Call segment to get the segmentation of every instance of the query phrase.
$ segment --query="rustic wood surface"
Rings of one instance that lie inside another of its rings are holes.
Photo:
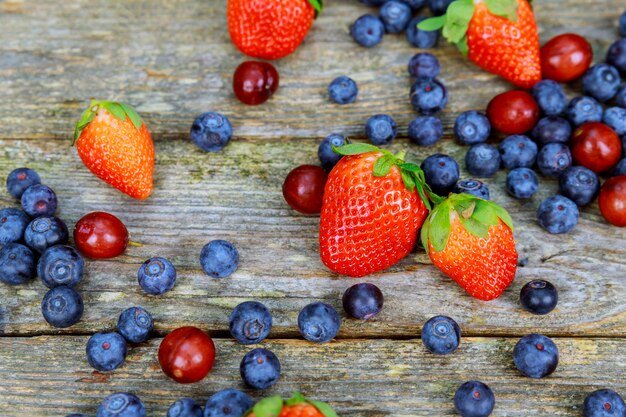
[[[504,193],[504,171],[488,181],[494,199],[512,212],[520,257],[529,259],[503,297],[488,304],[474,300],[434,268],[422,251],[417,251],[389,270],[358,281],[339,277],[325,269],[317,254],[317,218],[297,214],[284,203],[280,188],[287,171],[301,163],[316,163],[317,142],[332,131],[363,139],[363,123],[372,113],[391,113],[401,128],[392,150],[407,148],[419,160],[436,151],[451,154],[462,164],[466,150],[451,139],[451,126],[459,111],[484,108],[491,96],[510,87],[507,83],[477,69],[442,41],[432,52],[440,58],[451,101],[442,115],[447,136],[435,147],[419,148],[406,141],[406,126],[415,115],[408,102],[409,79],[405,65],[415,51],[401,36],[387,35],[381,46],[368,50],[355,46],[348,34],[349,23],[369,10],[354,0],[331,1],[298,52],[276,64],[282,79],[278,94],[263,106],[247,107],[237,102],[230,89],[231,73],[244,58],[232,45],[225,30],[224,1],[170,0],[84,1],[0,1],[0,91],[0,179],[17,166],[32,166],[59,195],[59,216],[71,225],[86,212],[103,209],[122,217],[136,242],[143,243],[113,261],[87,261],[85,279],[78,287],[87,305],[82,322],[64,331],[49,327],[41,316],[40,305],[45,289],[38,280],[22,287],[0,287],[0,415],[58,415],[79,410],[93,414],[100,398],[115,390],[131,390],[146,400],[152,415],[162,415],[166,405],[185,393],[201,400],[219,388],[240,385],[237,367],[245,348],[219,338],[219,358],[214,375],[201,384],[183,387],[166,381],[155,365],[156,340],[133,350],[126,367],[109,375],[90,372],[84,358],[85,335],[113,327],[122,309],[141,304],[155,316],[159,336],[183,324],[195,324],[222,338],[228,337],[228,313],[241,301],[256,298],[271,308],[275,323],[269,343],[286,367],[276,393],[299,389],[336,405],[341,415],[451,415],[453,389],[466,378],[479,377],[492,384],[499,401],[495,415],[577,415],[585,392],[596,386],[610,386],[626,395],[623,376],[626,329],[626,230],[607,226],[595,204],[582,210],[580,223],[572,233],[560,236],[546,234],[535,223],[535,210],[540,200],[556,191],[555,181],[542,178],[540,193],[526,203],[513,200]],[[153,132],[157,154],[154,195],[145,202],[135,202],[100,182],[86,170],[70,144],[73,124],[90,97],[119,99],[136,106]],[[385,308],[377,319],[363,323],[344,318],[337,342],[319,347],[299,340],[296,321],[300,307],[320,299],[340,309],[340,296],[350,284],[373,280],[385,293]],[[616,35],[616,18],[624,7],[623,0],[553,0],[535,2],[542,39],[572,30],[591,40],[599,62]],[[510,363],[510,349],[515,339],[534,331],[558,337],[563,362],[555,376],[540,382],[520,378]],[[460,354],[442,359],[425,354],[417,338],[423,322],[434,314],[447,314],[457,319],[465,335],[480,337],[465,342]],[[211,110],[227,114],[235,127],[234,139],[220,154],[203,153],[189,141],[188,130],[196,114]],[[202,273],[197,259],[201,246],[215,237],[232,240],[241,251],[240,269],[229,279],[213,280]],[[179,279],[174,290],[162,297],[144,296],[136,281],[137,268],[148,256],[167,256],[177,267]],[[558,309],[546,317],[531,316],[518,306],[520,286],[536,277],[549,279],[560,289]],[[344,73],[358,81],[361,95],[353,105],[339,107],[328,102],[325,92],[329,81]],[[0,206],[18,205],[5,191],[0,191]]]

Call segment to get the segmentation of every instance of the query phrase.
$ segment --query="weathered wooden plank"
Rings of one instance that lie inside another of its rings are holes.
[[[251,393],[255,398],[276,393],[287,395],[293,390],[301,390],[311,396],[331,403],[342,416],[455,416],[452,399],[457,386],[470,379],[479,379],[490,385],[496,396],[496,407],[493,416],[523,417],[541,415],[578,417],[585,395],[596,388],[609,387],[626,394],[626,382],[623,377],[626,364],[626,341],[603,339],[555,339],[561,355],[559,366],[553,375],[543,380],[533,380],[521,377],[512,362],[512,352],[516,339],[464,339],[458,351],[452,355],[440,357],[427,353],[419,340],[358,340],[319,345],[302,341],[276,340],[263,345],[275,351],[281,362],[283,371],[278,384],[268,391]],[[34,417],[80,412],[92,415],[104,396],[117,391],[130,391],[142,397],[151,416],[164,415],[169,404],[181,396],[190,396],[202,402],[215,391],[229,387],[243,389],[238,370],[240,359],[248,349],[229,340],[216,339],[218,353],[214,369],[207,379],[197,384],[180,385],[166,378],[160,371],[156,357],[159,339],[131,349],[126,365],[112,373],[104,374],[90,369],[83,355],[87,337],[53,336],[33,338],[0,338],[0,414],[7,417],[28,415]]]
[[[9,0],[0,3],[0,26],[4,29],[0,51],[0,86],[4,94],[0,107],[0,137],[30,139],[67,139],[88,97],[115,98],[132,103],[145,117],[157,138],[179,138],[185,135],[194,116],[206,110],[221,111],[230,116],[236,127],[236,136],[249,138],[298,137],[321,137],[334,130],[357,136],[363,136],[362,124],[371,113],[388,112],[397,119],[403,131],[414,114],[408,102],[409,81],[405,65],[415,51],[400,35],[388,35],[380,46],[369,50],[357,47],[350,37],[348,27],[360,15],[370,10],[353,0],[333,1],[316,22],[304,45],[293,55],[277,63],[281,78],[281,87],[276,97],[263,106],[247,107],[235,101],[230,85],[233,70],[244,58],[231,44],[225,27],[224,2],[184,0],[139,0],[128,2],[100,0],[80,0],[69,2]],[[535,7],[543,40],[568,30],[584,34],[594,44],[598,60],[602,59],[608,45],[616,38],[616,16],[624,7],[622,0],[550,0],[536,3]],[[507,83],[483,72],[461,58],[454,48],[443,43],[434,52],[441,59],[443,70],[441,77],[450,89],[450,104],[442,117],[447,128],[451,127],[455,114],[469,108],[483,108],[494,93],[510,87]],[[361,92],[355,105],[341,107],[328,103],[325,90],[329,82],[340,74],[349,74],[359,83]]]
[[[97,180],[82,165],[74,150],[62,142],[1,140],[0,179],[13,168],[27,163],[41,172],[43,179],[59,193],[61,217],[71,225],[88,211],[103,210],[119,215],[129,227],[133,239],[146,246],[129,248],[126,255],[110,261],[88,261],[85,280],[79,286],[87,304],[83,322],[63,332],[89,333],[114,326],[119,312],[132,305],[143,305],[154,314],[161,332],[190,322],[226,332],[229,310],[244,299],[259,299],[271,308],[276,323],[271,337],[297,336],[297,311],[311,301],[323,300],[341,309],[340,296],[348,286],[358,281],[333,275],[319,260],[317,242],[318,218],[296,214],[282,201],[281,181],[294,164],[316,162],[316,140],[250,142],[236,139],[220,154],[204,154],[187,141],[157,141],[158,158],[154,196],[144,202],[134,202]],[[466,333],[476,335],[519,335],[534,330],[563,335],[626,336],[626,308],[623,281],[626,268],[626,230],[608,226],[601,218],[596,205],[583,209],[580,223],[574,231],[562,236],[549,235],[535,224],[535,208],[540,200],[557,189],[554,181],[542,180],[540,194],[523,204],[504,195],[504,171],[489,182],[494,199],[510,210],[517,226],[516,236],[521,257],[528,257],[528,264],[519,270],[517,280],[498,301],[487,303],[474,300],[432,266],[422,251],[417,251],[386,272],[363,279],[377,283],[386,295],[385,308],[378,319],[365,323],[346,319],[339,337],[415,337],[428,317],[443,312],[456,318]],[[0,286],[0,330],[10,334],[34,334],[55,332],[42,319],[39,304],[46,290],[38,281],[24,287]],[[217,238],[231,239],[241,251],[241,268],[229,279],[217,280],[207,277],[199,267],[198,254],[205,242]],[[148,257],[157,255],[171,259],[179,270],[179,280],[174,290],[162,297],[145,296],[135,281],[137,268]],[[561,291],[558,309],[546,317],[531,316],[518,306],[518,294],[522,284],[536,277],[550,279]],[[434,149],[420,149],[400,140],[392,149],[407,147],[421,158],[432,152],[448,150],[461,161],[464,150],[445,141]],[[16,204],[3,190],[0,194],[0,206]]]

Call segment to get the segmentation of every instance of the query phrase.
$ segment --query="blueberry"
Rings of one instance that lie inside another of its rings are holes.
[[[20,199],[26,189],[33,185],[40,184],[41,182],[39,174],[34,170],[27,168],[17,168],[10,173],[7,178],[7,187],[9,194],[16,198]]]
[[[599,178],[594,172],[589,169],[582,166],[573,166],[564,171],[559,177],[559,193],[568,198],[579,206],[584,206],[590,204],[597,195],[600,188]]]
[[[138,271],[138,282],[145,293],[152,295],[161,295],[171,290],[175,286],[177,276],[175,268],[169,260],[161,257],[152,257],[144,262],[140,267]]]
[[[27,245],[32,249],[40,253],[52,246],[59,245],[63,245],[67,243],[69,238],[69,233],[67,227],[63,221],[56,217],[52,216],[48,217],[48,216],[36,218],[29,223],[24,234],[24,239]]]
[[[427,0],[428,7],[429,7],[432,12],[435,16],[442,15],[446,13],[448,6],[455,0]]]
[[[489,386],[479,381],[469,381],[459,386],[455,394],[454,399],[455,408],[461,417],[487,417],[491,414],[495,406],[495,396]]]
[[[398,33],[404,31],[406,28],[408,23],[412,16],[412,10],[406,3],[394,0],[389,0],[384,3],[380,10],[380,18],[382,21],[386,32],[391,33]]]
[[[520,199],[526,199],[531,197],[538,191],[539,181],[535,172],[528,168],[524,167],[512,169],[507,175],[506,182],[506,188],[509,194],[514,197]]]
[[[583,403],[583,417],[621,417],[626,416],[626,404],[620,395],[614,391],[609,389],[600,389],[588,394]]]
[[[413,56],[409,62],[408,67],[408,71],[410,75],[415,78],[419,78],[423,77],[430,78],[435,78],[440,72],[440,65],[438,59],[433,55],[429,53],[418,53]]]
[[[248,352],[243,358],[240,364],[240,373],[243,380],[247,385],[255,389],[266,389],[276,384],[280,376],[281,370],[281,365],[276,355],[268,349],[261,348],[257,348]]]
[[[419,116],[410,122],[408,129],[408,138],[414,143],[421,146],[429,146],[434,144],[439,141],[443,134],[443,126],[441,122],[438,118],[431,116]]]
[[[622,159],[618,162],[618,163],[614,168],[611,174],[612,177],[626,175],[626,157]]]
[[[479,177],[491,177],[495,175],[499,169],[501,164],[500,154],[497,148],[492,145],[484,143],[480,143],[471,146],[467,152],[465,160],[466,168],[470,174]]]
[[[367,283],[359,283],[348,288],[344,293],[342,299],[343,308],[348,315],[354,318],[362,320],[367,320],[377,315],[382,310],[384,299],[381,290],[373,284]]]
[[[352,103],[356,100],[358,93],[358,88],[356,82],[352,79],[346,76],[339,76],[330,83],[328,87],[328,94],[332,102],[342,105]]]
[[[25,230],[30,220],[29,216],[24,211],[14,208],[4,208],[0,210],[0,247],[8,243],[21,241]]]
[[[420,9],[425,6],[426,2],[426,0],[399,0],[401,1],[409,6],[414,11],[416,11]]]
[[[614,67],[624,76],[626,76],[626,38],[622,38],[614,42],[609,48],[607,53],[606,62]]]
[[[97,411],[96,417],[146,417],[146,411],[144,405],[138,397],[129,393],[115,393],[106,397],[99,407]]]
[[[318,151],[318,156],[322,166],[326,171],[330,171],[335,166],[342,156],[334,152],[332,148],[331,144],[337,147],[342,146],[350,142],[342,135],[335,133],[329,135],[319,144]]]
[[[437,44],[440,34],[440,30],[428,31],[422,30],[417,27],[418,24],[427,18],[421,16],[415,16],[408,24],[406,32],[406,38],[409,43],[416,48],[425,49],[434,48]]]
[[[536,142],[542,145],[550,143],[564,143],[570,140],[572,129],[570,124],[567,120],[557,116],[548,116],[539,120],[539,121],[532,131],[532,135]]]
[[[447,91],[444,85],[439,80],[423,77],[416,80],[413,84],[410,90],[410,100],[413,107],[417,112],[427,116],[436,114],[444,109],[448,100]]]
[[[615,98],[615,103],[619,106],[623,108],[626,108],[626,83],[622,85],[622,86],[618,91],[618,92]]]
[[[154,322],[152,317],[148,311],[141,307],[132,307],[123,311],[118,320],[117,325],[118,332],[130,343],[140,343],[148,340],[154,326]]]
[[[433,154],[425,159],[421,164],[421,169],[423,170],[425,177],[427,183],[435,193],[444,196],[450,192],[458,180],[459,178],[459,167],[456,161],[450,156],[442,154]]]
[[[603,122],[614,130],[620,136],[626,135],[626,108],[616,107],[611,107],[606,109],[603,116]]]
[[[601,102],[607,101],[614,97],[617,93],[620,85],[620,76],[618,71],[614,66],[605,64],[596,64],[587,71],[582,78],[582,82],[583,92]]]
[[[489,120],[483,113],[476,111],[465,111],[458,116],[455,121],[454,128],[455,135],[460,144],[471,145],[484,142],[488,139],[491,131],[491,126]]]
[[[458,347],[461,339],[461,332],[459,326],[452,318],[445,316],[435,316],[428,320],[424,325],[422,329],[421,336],[423,344],[431,353],[439,355],[445,355],[453,353]]]
[[[35,184],[26,189],[23,193],[21,199],[21,204],[24,211],[31,217],[46,216],[50,216],[54,214],[57,208],[58,201],[55,192],[50,188],[41,184]]]
[[[203,417],[239,417],[244,415],[246,411],[252,408],[254,404],[252,398],[243,392],[236,389],[224,389],[216,393],[207,400]]]
[[[127,352],[127,346],[126,341],[118,332],[99,332],[90,337],[86,346],[86,352],[87,360],[90,366],[99,371],[104,372],[111,371],[118,368],[124,363]]]
[[[367,14],[358,18],[353,24],[350,29],[351,36],[361,46],[369,48],[375,46],[381,42],[384,34],[384,26],[382,20],[371,14]]]
[[[598,101],[591,97],[587,96],[580,96],[572,99],[568,104],[566,111],[568,119],[575,127],[584,123],[593,121],[598,122],[602,120],[603,112],[602,106]]]
[[[518,370],[525,376],[532,378],[543,378],[553,373],[557,367],[559,359],[559,355],[557,347],[551,339],[543,335],[537,334],[530,334],[520,339],[516,345],[513,352],[514,362]]]
[[[272,317],[268,308],[260,302],[254,301],[247,301],[236,306],[230,315],[229,320],[229,327],[232,337],[242,344],[250,344],[259,343],[267,337],[272,327]]]
[[[384,145],[389,143],[397,136],[397,126],[395,121],[390,116],[382,114],[378,114],[370,117],[367,121],[365,128],[366,135],[371,142],[376,145]]]
[[[539,225],[550,233],[557,234],[565,233],[573,229],[578,222],[579,210],[574,201],[559,195],[549,197],[542,201],[537,211],[537,217]]]
[[[626,11],[624,11],[624,12],[620,17],[618,22],[619,24],[619,33],[621,37],[626,37]]]
[[[550,313],[556,307],[558,300],[558,293],[554,285],[547,281],[543,280],[532,280],[523,286],[520,293],[520,303],[525,309],[534,314],[543,315]]]
[[[459,180],[454,187],[455,188],[451,191],[458,194],[462,193],[469,194],[485,200],[490,200],[490,194],[488,186],[482,182],[478,180],[472,179],[467,179],[465,180]]]
[[[194,400],[190,398],[181,398],[174,402],[169,408],[166,417],[203,417],[203,411],[201,406]]]
[[[27,283],[36,276],[36,262],[34,253],[26,246],[16,243],[8,243],[0,248],[0,282],[10,285],[18,285]]]
[[[535,99],[543,113],[548,116],[555,116],[560,115],[564,111],[567,104],[566,96],[564,91],[560,84],[552,80],[543,80],[535,84],[531,90],[531,94]]]
[[[206,112],[197,117],[194,121],[191,127],[190,136],[195,145],[201,149],[208,152],[218,152],[226,146],[230,140],[232,135],[232,126],[228,118],[220,113],[212,112]]]
[[[83,301],[80,295],[74,289],[64,286],[58,286],[49,290],[44,297],[42,301],[42,313],[46,321],[51,325],[57,328],[64,328],[69,327],[78,322],[82,316],[84,309]]]
[[[52,288],[62,285],[73,287],[79,283],[83,277],[84,261],[82,257],[74,248],[64,245],[55,245],[45,250],[38,262],[37,267],[37,272],[39,277],[48,288]]]
[[[540,171],[543,175],[554,177],[558,177],[561,173],[571,166],[572,162],[572,158],[569,147],[561,143],[549,143],[541,148],[537,157],[537,164]]]
[[[507,169],[511,169],[523,167],[529,168],[533,166],[536,160],[538,149],[536,144],[526,136],[522,135],[513,135],[504,139],[499,145],[499,149],[502,165]]]
[[[233,244],[224,240],[213,240],[203,247],[200,254],[200,262],[202,267],[206,274],[215,278],[224,278],[229,276],[236,271],[239,261],[239,253]]]
[[[306,339],[312,342],[319,343],[323,343],[331,341],[337,334],[341,324],[339,315],[333,307],[327,304],[319,302],[315,302],[307,305],[300,312],[298,318],[298,325],[301,335]]]

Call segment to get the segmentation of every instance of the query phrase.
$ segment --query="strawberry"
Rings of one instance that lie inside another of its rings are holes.
[[[86,167],[99,178],[131,197],[138,199],[145,199],[152,193],[152,178],[154,166],[154,145],[149,131],[135,110],[126,104],[107,101],[97,101],[93,100],[76,125],[74,136],[74,141],[79,155]]]
[[[431,196],[438,203],[429,215],[421,232],[422,242],[435,266],[454,280],[471,295],[478,299],[487,301],[498,298],[515,277],[518,256],[513,235],[512,221],[508,213],[496,203],[466,194],[451,194],[447,199]]]
[[[480,67],[488,71],[501,76],[517,86],[528,89],[541,80],[540,46],[537,27],[532,9],[527,0],[455,0],[448,8],[446,14],[423,21],[417,26],[423,30],[436,30],[443,28],[443,35],[451,42],[457,45],[461,51]]]
[[[425,183],[423,173],[417,165],[403,162],[403,154],[394,155],[369,144],[350,144],[334,149],[337,153],[345,155],[330,172],[325,187],[320,223],[320,253],[323,263],[335,272],[353,277],[361,277],[387,268],[405,257],[414,247],[418,231],[424,221],[430,206],[425,194]]]
[[[300,393],[294,392],[291,398],[285,401],[279,396],[272,396],[259,401],[245,416],[248,417],[339,417],[336,413],[328,404],[318,401],[311,400],[306,398]]]
[[[292,53],[301,44],[311,27],[316,14],[322,10],[322,0],[227,0],[227,17],[230,36],[232,41],[239,50],[249,56],[272,60],[284,57]]]

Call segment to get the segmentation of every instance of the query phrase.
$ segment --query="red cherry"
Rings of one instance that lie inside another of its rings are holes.
[[[213,341],[209,335],[196,327],[188,326],[176,329],[164,338],[160,345],[158,353],[158,359],[161,367],[164,373],[171,378],[180,383],[191,383],[200,381],[209,373],[213,366],[215,358],[215,349]]]
[[[287,203],[296,211],[306,214],[315,214],[320,213],[322,205],[324,189],[327,178],[327,174],[321,167],[312,165],[301,165],[290,172],[285,179],[283,186],[283,195]]]
[[[128,232],[122,221],[113,215],[105,212],[93,212],[84,216],[76,223],[73,236],[77,249],[84,255],[90,258],[99,259],[113,258],[123,253],[127,247],[129,238]]]
[[[493,128],[498,131],[506,135],[521,134],[526,132],[533,128],[539,119],[539,108],[533,97],[525,91],[514,90],[499,94],[490,101],[487,108],[487,116]]]
[[[269,63],[256,61],[245,61],[238,66],[234,74],[233,81],[233,89],[236,96],[241,102],[250,105],[257,105],[265,102],[275,93],[279,85],[279,74],[273,65]]]
[[[559,82],[571,82],[581,77],[587,70],[592,62],[593,54],[592,47],[586,39],[576,34],[569,33],[557,36],[548,41],[541,49],[542,76],[546,79],[550,79]]]
[[[626,227],[626,176],[618,176],[608,179],[602,186],[599,196],[599,206],[601,213],[608,222],[619,227]]]
[[[584,166],[597,173],[605,172],[616,165],[619,162],[622,152],[620,139],[614,130],[605,124],[598,122],[589,122],[580,126],[575,130],[571,140],[571,150],[572,156],[576,164]]]

